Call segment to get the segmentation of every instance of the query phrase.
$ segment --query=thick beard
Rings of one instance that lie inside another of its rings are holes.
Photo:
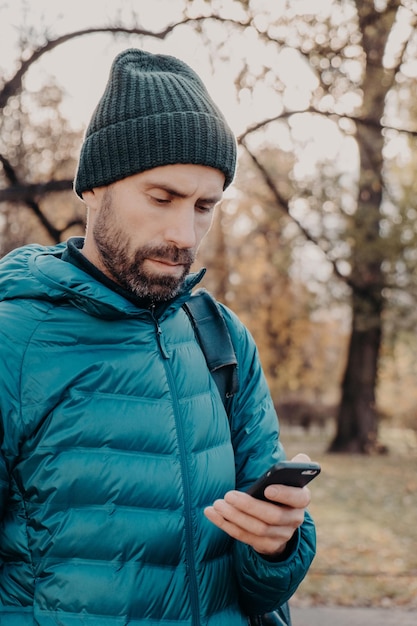
[[[195,259],[194,251],[189,249],[181,249],[173,245],[156,246],[148,245],[140,247],[131,255],[129,235],[117,225],[117,216],[112,203],[111,191],[107,189],[103,197],[103,204],[95,222],[93,230],[93,235],[98,252],[105,267],[114,281],[137,297],[149,299],[154,302],[160,302],[170,300],[178,294]],[[144,269],[144,262],[148,257],[183,264],[183,271],[180,277],[149,272]]]

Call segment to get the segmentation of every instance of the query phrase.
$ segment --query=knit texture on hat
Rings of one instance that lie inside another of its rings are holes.
[[[155,167],[179,163],[204,165],[218,169],[225,174],[225,188],[232,182],[236,165],[236,143],[235,138],[224,117],[209,95],[202,81],[190,67],[175,57],[153,54],[137,49],[129,49],[118,55],[113,63],[105,91],[94,112],[84,138],[74,185],[76,193],[81,197],[83,191],[109,184],[126,177]]]

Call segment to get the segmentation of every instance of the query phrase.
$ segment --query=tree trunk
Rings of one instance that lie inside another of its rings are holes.
[[[380,207],[382,199],[382,156],[383,140],[380,132],[373,127],[359,127],[358,132],[358,141],[361,163],[358,204],[352,228],[355,242],[352,254],[350,282],[352,289],[352,327],[346,367],[342,384],[341,402],[338,413],[336,435],[330,447],[331,452],[343,452],[370,453],[378,449],[378,423],[375,397],[382,332],[383,295],[384,281],[382,266],[385,255],[384,246],[380,236]]]
[[[342,396],[337,419],[337,433],[330,447],[330,452],[342,452],[367,454],[379,449],[378,438],[378,420],[375,399],[375,391],[377,379],[377,369],[381,340],[381,311],[373,310],[373,324],[366,327],[360,328],[357,322],[363,318],[364,304],[363,300],[354,293],[352,298],[353,326],[351,333],[347,364],[342,385]]]
[[[378,441],[378,421],[375,397],[382,332],[383,295],[384,281],[382,266],[386,251],[380,230],[383,177],[382,171],[384,142],[380,122],[384,112],[386,95],[392,84],[394,72],[384,69],[383,62],[386,43],[392,28],[399,2],[391,0],[385,12],[379,14],[375,13],[373,2],[357,0],[356,4],[363,38],[363,46],[367,60],[363,84],[363,105],[357,129],[357,138],[360,162],[360,171],[357,210],[353,217],[351,237],[354,242],[352,252],[350,282],[352,290],[352,328],[346,368],[342,384],[341,402],[338,413],[336,434],[328,449],[332,452],[353,452],[365,454],[381,450]]]

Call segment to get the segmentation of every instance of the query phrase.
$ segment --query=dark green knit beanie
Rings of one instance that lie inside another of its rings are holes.
[[[179,163],[204,165],[218,169],[225,174],[225,188],[232,182],[236,164],[236,144],[235,137],[222,114],[211,98],[198,75],[187,65],[175,57],[153,54],[137,49],[129,49],[116,56],[105,91],[94,112],[84,138],[74,185],[76,193],[81,197],[82,192],[97,187],[106,185],[129,176],[155,167]]]

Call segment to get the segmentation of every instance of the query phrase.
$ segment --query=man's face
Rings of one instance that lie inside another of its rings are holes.
[[[188,164],[175,164],[156,168],[129,177],[105,187],[98,188],[83,194],[90,211],[86,239],[83,251],[87,258],[113,280],[139,297],[149,298],[155,302],[168,300],[177,294],[194,260],[201,241],[211,226],[215,206],[222,196],[224,176],[221,172],[210,167]]]

